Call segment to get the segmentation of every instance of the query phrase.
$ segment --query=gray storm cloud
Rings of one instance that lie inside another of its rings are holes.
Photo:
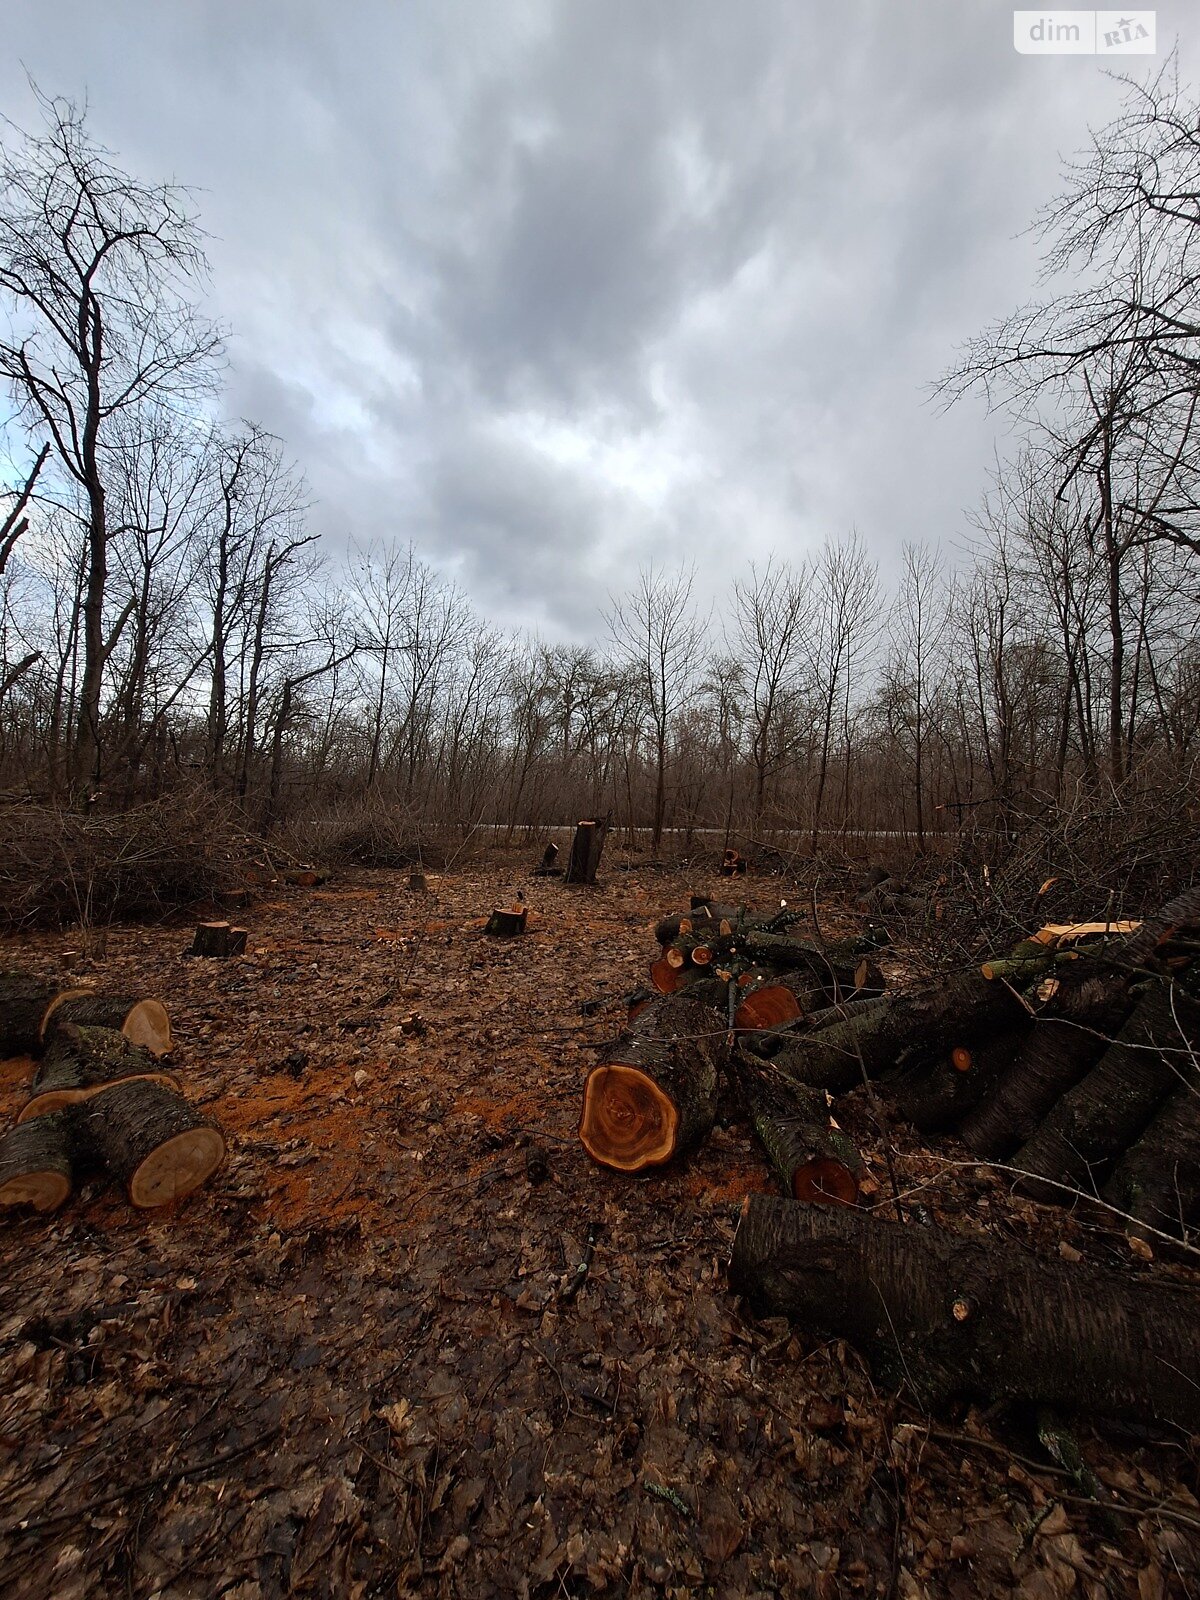
[[[814,6],[723,1],[402,5],[369,0],[338,10],[306,3],[77,4],[43,0],[6,6],[0,109],[21,126],[36,120],[25,71],[47,92],[89,99],[92,131],[138,173],[193,184],[210,241],[212,311],[233,330],[227,406],[281,435],[310,479],[314,524],[334,542],[400,537],[457,575],[486,614],[563,638],[596,632],[599,603],[648,558],[695,561],[706,601],[728,581],[730,556],[800,555],[854,525],[887,571],[905,539],[956,540],[1004,440],[1004,423],[968,406],[939,416],[925,393],[963,339],[1032,292],[1037,250],[1023,229],[1057,184],[1059,160],[1110,114],[1120,91],[1091,58],[1025,58],[1012,51],[1010,9],[989,3]],[[1184,71],[1190,62],[1184,12],[1159,8],[1159,39],[1181,30]]]

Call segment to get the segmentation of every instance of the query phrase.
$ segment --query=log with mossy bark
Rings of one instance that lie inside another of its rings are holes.
[[[660,1167],[694,1148],[708,1135],[716,1115],[719,1073],[728,1055],[727,1033],[710,1007],[685,995],[664,997],[645,1007],[586,1079],[579,1129],[580,1142],[595,1161],[620,1172],[635,1173]]]
[[[110,1087],[78,1109],[76,1127],[80,1147],[103,1164],[124,1185],[131,1204],[141,1209],[155,1208],[184,1197],[205,1182],[221,1164],[227,1151],[224,1136],[214,1123],[198,1114],[179,1094],[159,1082],[127,1081]]]
[[[1062,1185],[1092,1193],[1112,1162],[1139,1138],[1161,1103],[1174,1088],[1183,1086],[1193,1051],[1200,1040],[1200,1009],[1165,980],[1151,979],[1124,1024],[1087,1074],[1061,1097],[1037,1129],[1012,1158],[1012,1164],[1025,1175],[1020,1182],[1024,1192],[1046,1200],[1062,1199]]]
[[[143,1047],[156,1057],[168,1055],[173,1047],[169,1016],[165,1006],[158,999],[111,996],[94,993],[65,994],[49,1013],[43,1033],[44,1042],[48,1042],[55,1029],[71,1024],[88,1027],[99,1027],[116,1030],[132,1043]]]
[[[832,1121],[826,1092],[794,1084],[754,1058],[738,1054],[734,1059],[732,1071],[748,1122],[761,1143],[785,1189],[792,1198],[812,1204],[856,1204],[864,1163],[853,1141]]]
[[[1160,1107],[1138,1140],[1125,1151],[1102,1194],[1109,1203],[1156,1230],[1183,1235],[1187,1228],[1200,1221],[1200,1081],[1190,1082],[1173,1091]]]
[[[991,1401],[1025,1400],[1200,1429],[1200,1297],[1194,1289],[1079,1263],[1040,1259],[1021,1246],[994,1237],[956,1236],[926,1226],[904,1225],[849,1208],[805,1206],[768,1196],[751,1195],[734,1239],[730,1277],[734,1287],[762,1310],[791,1317],[810,1337],[844,1337],[871,1360],[884,1384],[905,1384],[923,1406],[938,1407],[960,1397]]]
[[[65,1201],[73,1186],[74,1150],[74,1112],[60,1111],[11,1128],[0,1140],[0,1207],[29,1207],[42,1212],[55,1210]]]
[[[936,1057],[1021,1025],[1028,1014],[1019,997],[1003,985],[990,984],[976,972],[946,974],[903,991],[850,1005],[819,1014],[812,1026],[790,1038],[773,1058],[776,1068],[800,1082],[839,1093],[906,1060]]]
[[[20,1124],[109,1091],[114,1084],[143,1079],[175,1088],[177,1079],[165,1070],[156,1056],[115,1029],[67,1024],[57,1030],[39,1063],[32,1086],[31,1097],[17,1116]]]

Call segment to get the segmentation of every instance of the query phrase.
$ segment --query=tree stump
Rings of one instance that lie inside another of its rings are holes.
[[[991,1236],[956,1236],[916,1224],[903,1225],[845,1207],[815,1207],[757,1194],[748,1197],[734,1242],[730,1274],[734,1287],[761,1308],[793,1319],[810,1337],[844,1337],[870,1358],[885,1383],[908,1383],[923,1406],[938,1406],[959,1395],[987,1401],[1019,1399],[1176,1424],[1188,1431],[1200,1430],[1200,1321],[1195,1290],[1080,1263],[1041,1260],[1025,1248]]]
[[[32,1088],[32,1096],[17,1116],[19,1125],[111,1090],[112,1085],[141,1079],[175,1087],[178,1080],[162,1069],[155,1055],[114,1029],[67,1024],[56,1032],[38,1066]]]
[[[559,846],[552,842],[547,845],[540,861],[532,870],[532,876],[561,876],[563,871],[557,864]]]
[[[197,924],[190,954],[196,957],[225,958],[244,954],[247,940],[247,930],[222,922]]]
[[[41,1212],[53,1211],[63,1203],[71,1191],[73,1180],[73,1137],[71,1112],[60,1111],[13,1128],[0,1139],[0,1207],[30,1206]]]
[[[425,894],[429,890],[424,872],[415,870],[410,873],[408,880],[408,889],[412,892]]]
[[[183,1197],[205,1182],[223,1161],[226,1151],[225,1137],[213,1123],[199,1116],[181,1096],[159,1082],[129,1081],[110,1088],[80,1109],[78,1127],[81,1146],[100,1158],[110,1171],[124,1183],[130,1202],[139,1209],[156,1208]]]
[[[528,910],[524,905],[506,908],[497,908],[493,910],[484,929],[485,935],[507,938],[523,934],[526,930]]]
[[[578,1135],[589,1155],[600,1164],[630,1174],[657,1168],[697,1146],[709,1133],[715,1117],[719,1071],[727,1056],[726,1035],[708,1007],[685,996],[658,999],[641,1011],[622,1038],[587,1076]]]
[[[589,885],[594,884],[609,825],[607,820],[590,819],[578,822],[573,841],[564,880],[564,884]]]
[[[724,852],[720,871],[723,876],[731,877],[745,874],[747,870],[747,862],[735,848],[727,848]]]

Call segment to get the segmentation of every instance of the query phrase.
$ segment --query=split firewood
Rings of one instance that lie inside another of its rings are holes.
[[[1159,1230],[1182,1235],[1187,1226],[1200,1221],[1200,1083],[1193,1081],[1172,1091],[1139,1138],[1126,1151],[1102,1192],[1110,1204]]]
[[[841,1207],[815,1207],[754,1193],[746,1202],[734,1242],[730,1274],[732,1285],[762,1309],[791,1318],[811,1337],[844,1337],[870,1358],[885,1384],[907,1383],[923,1406],[939,1406],[960,1395],[987,1401],[1019,1399],[1176,1424],[1188,1431],[1200,1429],[1200,1318],[1196,1290],[1079,1263],[1040,1260],[1025,1248],[994,1237],[962,1237]]]
[[[619,1041],[590,1072],[585,1083],[579,1135],[588,1154],[599,1163],[621,1172],[638,1172],[656,1168],[696,1147],[708,1134],[715,1118],[719,1072],[727,1056],[727,1036],[710,1009],[685,995],[660,998],[642,1010]]]
[[[564,877],[564,884],[589,885],[594,884],[609,825],[607,820],[588,819],[578,823],[573,840],[567,868]]]
[[[827,1022],[822,1012],[811,1027],[788,1041],[773,1059],[777,1069],[800,1082],[839,1093],[851,1087],[865,1075],[872,1078],[906,1058],[935,1057],[1020,1025],[1028,1015],[1018,996],[1005,986],[989,983],[976,972],[946,974],[908,990],[849,1004],[844,1011],[831,1007]]]
[[[143,1079],[177,1088],[177,1079],[163,1069],[156,1055],[113,1028],[86,1026],[68,1023],[57,1029],[37,1067],[30,1099],[17,1116],[19,1124],[91,1098],[119,1083]]]
[[[747,1056],[736,1057],[733,1072],[749,1121],[790,1197],[812,1204],[856,1204],[864,1163],[854,1143],[834,1124],[825,1092],[794,1084]]]
[[[1011,1160],[1027,1177],[1020,1182],[1025,1192],[1051,1200],[1062,1198],[1054,1183],[1093,1190],[1093,1170],[1114,1159],[1139,1138],[1157,1109],[1172,1090],[1185,1082],[1194,1094],[1200,1091],[1194,1068],[1187,1081],[1184,1064],[1200,1041],[1200,1009],[1165,981],[1153,980],[1125,1023],[1091,1070],[1059,1100],[1036,1131]]]
[[[983,1039],[971,1045],[957,1045],[930,1060],[918,1060],[881,1084],[881,1090],[894,1115],[924,1132],[945,1132],[957,1128],[963,1119],[992,1094],[1018,1057],[1033,1025],[1027,1024],[991,1039]]]
[[[485,934],[496,937],[511,937],[522,934],[526,931],[528,908],[524,906],[514,906],[507,908],[497,908],[493,910],[484,929]]]
[[[87,1103],[78,1114],[77,1130],[81,1147],[98,1158],[124,1184],[131,1203],[141,1209],[155,1208],[183,1197],[205,1182],[221,1164],[227,1151],[224,1136],[212,1122],[199,1116],[181,1096],[159,1082],[129,1081],[110,1088]]]
[[[39,1211],[52,1211],[63,1203],[71,1191],[73,1183],[73,1114],[60,1111],[13,1128],[0,1139],[0,1207],[30,1206]]]
[[[195,929],[193,945],[189,953],[196,957],[226,958],[244,954],[247,940],[247,930],[222,922],[199,923]]]

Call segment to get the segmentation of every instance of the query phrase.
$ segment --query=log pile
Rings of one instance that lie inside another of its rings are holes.
[[[887,990],[865,939],[828,945],[797,930],[803,918],[786,910],[759,913],[694,897],[690,909],[659,921],[648,987],[630,997],[627,1030],[586,1077],[579,1133],[589,1156],[618,1173],[650,1173],[696,1149],[723,1108],[754,1133],[787,1199],[751,1196],[736,1236],[732,1269],[735,1286],[756,1302],[822,1333],[848,1338],[932,1404],[952,1395],[1031,1399],[1200,1426],[1200,1395],[1189,1375],[1200,1369],[1200,1320],[1195,1293],[1063,1259],[1047,1262],[991,1236],[966,1238],[866,1213],[863,1157],[834,1119],[832,1097],[865,1085],[869,1105],[930,1135],[955,1135],[973,1157],[1015,1168],[1021,1193],[1038,1202],[1108,1202],[1136,1235],[1188,1237],[1200,1214],[1200,897],[1197,886],[1142,923],[1053,925],[982,965]]]
[[[33,1070],[31,1092],[12,1129],[0,1139],[0,1209],[31,1206],[41,1212],[59,1208],[81,1178],[102,1170],[121,1181],[132,1204],[139,1209],[154,1208],[183,1197],[208,1179],[225,1158],[225,1137],[211,1121],[198,1115],[179,1091],[178,1077],[164,1064],[172,1043],[167,1010],[158,999],[106,996],[82,989],[59,991],[55,985],[19,972],[0,975],[0,1055],[24,1058]]]

